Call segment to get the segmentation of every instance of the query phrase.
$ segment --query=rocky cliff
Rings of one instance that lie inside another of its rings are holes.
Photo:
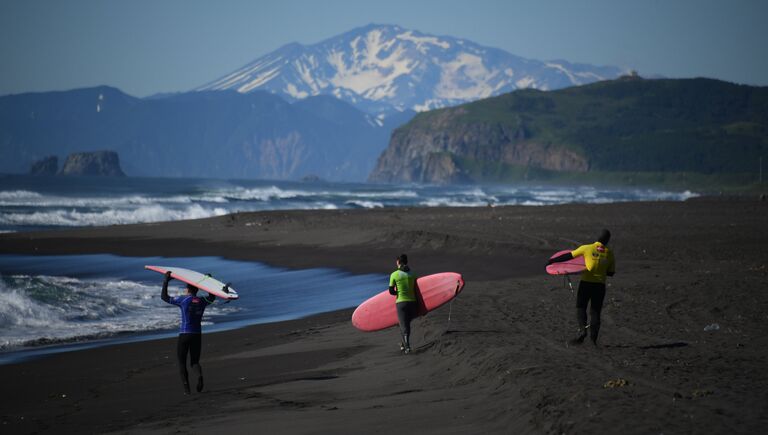
[[[527,166],[558,171],[586,171],[590,168],[587,158],[579,152],[566,146],[547,142],[533,137],[522,120],[518,119],[511,123],[475,122],[466,122],[467,109],[462,106],[455,108],[440,110],[425,116],[420,120],[396,130],[393,134],[389,146],[380,157],[376,167],[368,179],[373,182],[410,182],[446,184],[482,181],[484,169],[477,166],[497,165]]]
[[[620,79],[554,91],[522,90],[456,107],[421,113],[407,124],[394,131],[388,147],[380,157],[368,180],[374,182],[414,182],[437,183],[498,182],[526,180],[532,174],[538,177],[555,177],[557,173],[610,172],[660,172],[739,173],[755,172],[760,155],[768,155],[768,88],[745,86],[710,79],[654,80],[627,77]]]
[[[50,175],[56,175],[58,168],[58,156],[49,156],[32,163],[29,173],[31,175],[41,176]]]
[[[78,176],[100,176],[121,177],[125,176],[120,166],[118,153],[112,151],[98,151],[92,152],[75,153],[68,156],[59,175]]]

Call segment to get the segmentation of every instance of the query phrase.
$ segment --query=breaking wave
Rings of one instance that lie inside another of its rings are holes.
[[[96,211],[79,211],[75,209],[60,209],[28,212],[4,213],[0,215],[0,224],[18,226],[60,226],[65,227],[96,226],[182,220],[203,218],[222,215],[229,212],[223,208],[209,208],[194,204],[180,209],[157,205],[148,205],[130,209],[108,209]]]
[[[61,179],[53,186],[36,184],[30,177],[5,178],[6,190],[0,191],[0,231],[26,231],[43,228],[111,225],[205,218],[229,213],[266,210],[407,207],[476,207],[514,205],[536,206],[577,202],[590,203],[660,200],[685,200],[698,195],[690,191],[678,192],[635,189],[598,189],[591,187],[481,186],[436,186],[424,185],[390,186],[385,185],[281,182],[162,179],[126,179],[110,184],[97,179],[90,181]]]

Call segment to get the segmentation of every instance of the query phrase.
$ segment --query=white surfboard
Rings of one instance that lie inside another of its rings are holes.
[[[177,267],[161,266],[146,265],[145,269],[154,271],[163,274],[169,271],[171,272],[171,277],[192,285],[208,293],[217,297],[229,300],[234,300],[240,297],[232,287],[228,287],[228,292],[224,292],[227,285],[209,275],[204,274],[191,270]]]

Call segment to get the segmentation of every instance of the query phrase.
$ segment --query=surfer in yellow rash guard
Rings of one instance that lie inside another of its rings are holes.
[[[397,270],[390,275],[389,288],[390,294],[397,296],[395,301],[402,338],[401,347],[401,351],[406,354],[410,353],[410,323],[418,314],[418,307],[416,295],[416,279],[408,265],[408,259],[406,254],[401,254],[396,260]]]
[[[607,247],[611,234],[608,230],[604,229],[595,243],[580,246],[575,250],[549,260],[548,264],[565,261],[581,256],[584,257],[586,269],[582,274],[578,289],[576,305],[577,319],[579,326],[579,335],[568,343],[572,344],[583,344],[588,328],[592,342],[596,345],[601,322],[600,317],[606,291],[605,282],[607,276],[613,276],[615,272],[615,262],[612,250]],[[588,327],[586,309],[590,304],[590,322]]]

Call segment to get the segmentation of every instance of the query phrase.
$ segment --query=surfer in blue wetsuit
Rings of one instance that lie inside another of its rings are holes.
[[[397,296],[396,301],[396,307],[402,338],[401,347],[401,351],[406,354],[410,353],[410,326],[411,322],[418,314],[418,307],[416,295],[416,280],[415,276],[411,271],[408,265],[408,259],[406,254],[401,254],[396,260],[397,270],[390,275],[389,288],[390,294]]]
[[[201,321],[206,307],[215,301],[215,296],[211,295],[202,298],[197,296],[198,288],[188,283],[186,295],[171,298],[168,294],[168,283],[172,279],[171,272],[166,272],[161,294],[161,299],[167,303],[179,306],[181,310],[181,323],[177,346],[177,356],[179,371],[183,385],[185,394],[190,394],[187,366],[187,358],[189,354],[190,366],[197,379],[196,391],[201,392],[204,386],[202,369],[199,363],[201,351]]]

